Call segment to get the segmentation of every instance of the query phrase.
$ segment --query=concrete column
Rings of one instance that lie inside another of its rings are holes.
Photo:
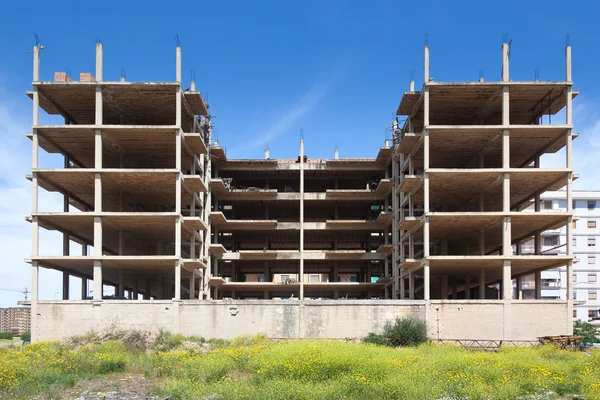
[[[479,299],[485,299],[486,297],[486,286],[485,269],[481,267],[480,271],[479,280]]]
[[[430,286],[430,271],[429,260],[425,259],[424,270],[424,300],[429,300],[431,299]]]
[[[339,262],[336,260],[335,259],[333,266],[333,274],[334,282],[339,282]]]
[[[445,274],[441,276],[441,281],[440,296],[441,300],[447,300],[448,298],[448,276],[449,275]]]
[[[539,299],[538,300],[542,298],[542,293],[541,288],[542,284],[541,277],[541,271],[536,271],[535,274],[535,299]]]
[[[68,272],[63,271],[63,300],[69,300],[69,276]],[[63,256],[68,256],[70,253],[70,238],[69,233],[63,231]],[[63,195],[63,212],[69,212],[69,195]],[[64,158],[64,169],[69,168],[69,159],[66,155]],[[64,123],[67,123],[66,119]]]
[[[189,289],[190,293],[189,295],[189,299],[192,300],[195,298],[195,280],[196,282],[195,270],[193,270],[190,275],[190,284]]]
[[[93,279],[94,285],[93,300],[98,301],[102,300],[103,291],[102,274],[103,274],[101,261],[94,261],[93,266]]]
[[[69,300],[69,273],[65,271],[62,272],[63,277],[62,294],[62,300]],[[63,235],[63,256],[69,256],[70,252],[70,238],[68,233],[64,232]],[[69,199],[68,195],[63,195],[63,212],[69,212]],[[66,155],[64,158],[64,168],[69,168],[69,159]]]
[[[429,102],[429,88],[427,84],[429,80],[429,47],[425,45],[425,85],[423,89],[424,101],[424,125],[423,136],[424,140],[423,144],[424,158],[424,179],[423,183],[424,197],[424,214],[423,239],[424,251],[423,256],[425,260],[424,269],[424,300],[430,300],[430,267],[428,259],[430,255],[430,224],[428,215],[430,211],[429,186],[429,182],[428,171],[430,167],[430,153],[429,120],[430,105]]]
[[[33,263],[32,261],[32,285],[31,298],[32,302],[36,302],[39,298],[39,269],[38,264],[35,260]]]
[[[63,271],[62,276],[62,299],[65,300],[69,300],[69,280],[70,276],[68,272]]]
[[[165,282],[164,275],[160,274],[157,278],[157,299],[164,299],[166,298],[165,289]]]
[[[429,75],[430,71],[429,70],[429,47],[427,44],[424,48],[424,82],[426,85],[429,80]]]
[[[82,300],[86,298],[88,295],[88,280],[86,277],[82,277],[81,280],[82,281],[81,286],[81,298]]]
[[[213,266],[213,276],[218,277],[219,275],[218,265],[218,261],[216,258],[212,258]],[[218,296],[218,289],[216,286],[214,289],[214,298],[216,299],[220,298]],[[217,235],[217,233],[214,234]]]
[[[39,139],[37,130],[35,126],[39,125],[39,95],[37,86],[33,87],[33,117],[32,144],[32,257],[39,256],[39,223],[37,218],[34,214],[38,212],[38,179],[35,171],[38,167],[39,157]],[[39,298],[39,266],[37,261],[32,261],[32,308],[31,319],[32,327],[36,328],[37,302]],[[39,82],[40,48],[38,43],[33,50],[34,59],[33,64],[33,82]],[[33,340],[36,340],[36,333],[32,328]]]
[[[471,297],[470,289],[471,287],[471,277],[468,273],[465,278],[465,299],[470,299]]]
[[[512,283],[511,264],[511,260],[504,260],[503,264],[502,285],[502,299],[507,300],[512,300]]]
[[[403,300],[405,299],[405,279],[403,275],[401,274],[399,279],[400,293],[400,299]],[[397,294],[393,293],[394,299],[396,295]]]
[[[176,110],[175,123],[177,127],[175,138],[175,146],[176,152],[175,163],[175,167],[178,171],[176,182],[175,192],[176,197],[175,202],[175,211],[176,215],[175,226],[175,256],[178,258],[175,263],[174,300],[181,300],[181,286],[182,270],[181,250],[182,242],[181,231],[182,227],[181,206],[181,184],[182,179],[181,168],[182,159],[181,136],[182,132],[181,128],[182,108],[182,95],[181,86],[178,86],[176,93]],[[181,83],[181,47],[177,45],[176,52],[176,78],[177,82]]]
[[[414,300],[415,298],[415,290],[414,273],[411,269],[409,272],[409,298],[410,300]]]
[[[479,254],[481,255],[485,255],[485,231],[483,230],[482,229],[479,233]]]
[[[98,213],[102,212],[102,176],[100,171],[103,167],[103,158],[102,133],[101,129],[95,129],[95,168],[97,172],[95,173],[94,212]],[[103,279],[102,262],[96,259],[93,263],[93,282],[94,286],[93,299],[101,302],[103,294]],[[101,257],[103,254],[103,242],[102,217],[94,217],[94,257]],[[95,123],[98,127],[103,124],[103,110],[102,89],[100,85],[97,85],[95,95]],[[102,44],[97,42],[96,51],[96,79],[102,81]]]
[[[507,82],[509,81],[509,44],[507,43],[503,43],[502,46],[502,81]]]
[[[523,280],[522,276],[520,276],[516,278],[516,283],[517,299],[522,300],[523,298],[523,293],[522,286]]]
[[[398,165],[399,161],[392,157],[392,180],[394,184],[391,196],[392,196],[392,243],[393,247],[392,252],[392,288],[391,299],[398,299],[398,291],[400,291],[400,298],[404,300],[404,283],[402,279],[398,281],[399,270],[398,261],[403,253],[403,243],[400,243],[399,236],[399,232],[397,228],[399,221],[399,200],[397,192],[398,184]]]
[[[264,277],[265,282],[272,282],[272,279],[270,275],[269,264],[269,262],[265,260],[264,263]]]
[[[390,276],[389,271],[389,257],[386,256],[386,258],[384,261],[384,277],[387,278]],[[389,229],[386,227],[384,231],[384,244],[387,245],[389,244]],[[389,290],[387,285],[386,284],[384,291],[385,291],[384,296],[385,300],[389,298]],[[386,200],[386,204],[385,208],[387,211],[387,198]]]
[[[103,80],[103,46],[101,42],[97,42],[96,47],[96,77],[95,75],[96,81],[102,82]]]
[[[178,45],[176,48],[176,82],[181,83],[182,81],[182,76],[181,78],[182,73],[181,64],[182,55],[181,51],[181,47]]]
[[[303,138],[300,142],[300,268],[299,272],[300,294],[300,300],[304,300],[304,142]]]
[[[573,257],[573,232],[572,223],[573,219],[572,215],[573,211],[572,202],[573,202],[572,189],[572,172],[568,174],[566,192],[567,211],[570,215],[567,219],[566,232],[566,250],[567,256]],[[573,280],[573,262],[569,261],[566,268],[567,278],[567,289],[568,311],[569,321],[572,315],[574,283]],[[573,147],[572,142],[572,129],[569,127],[566,132],[566,168],[573,169],[572,158]],[[569,84],[566,94],[566,124],[572,126],[573,122],[572,97],[572,86]],[[565,65],[566,81],[572,82],[571,59],[571,46],[567,45],[565,51]],[[572,324],[568,325],[568,333],[572,333]]]
[[[175,262],[175,281],[174,283],[175,287],[174,296],[174,300],[181,300],[181,261],[179,260]]]
[[[134,278],[133,298],[133,299],[138,300],[139,298],[139,278],[140,277],[136,276]]]
[[[124,289],[125,291],[124,284],[124,274],[122,270],[120,270],[118,275],[117,296],[120,297],[124,297]]]
[[[203,197],[204,202],[203,207],[203,219],[207,224],[207,230],[203,235],[202,252],[207,260],[207,273],[203,275],[203,281],[205,284],[205,295],[207,300],[211,300],[211,290],[209,280],[212,275],[210,269],[211,263],[213,259],[209,249],[211,240],[212,226],[210,222],[211,202],[212,197],[210,189]],[[210,182],[212,171],[211,157],[209,153],[206,158],[205,171],[205,184]],[[215,238],[217,238],[217,234],[215,232]]]
[[[103,279],[102,262],[99,260],[95,260],[93,263],[93,276],[94,288],[93,299],[98,301],[102,301],[103,285]],[[103,242],[102,219],[99,217],[94,217],[94,257],[101,257],[102,255]]]
[[[571,55],[571,46],[567,44],[565,48],[565,80],[568,82],[572,82],[572,71],[571,64],[572,66]]]

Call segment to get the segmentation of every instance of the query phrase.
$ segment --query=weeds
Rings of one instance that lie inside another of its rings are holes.
[[[533,349],[525,348],[506,348],[494,353],[467,351],[455,346],[424,344],[414,347],[391,348],[367,343],[359,344],[331,341],[285,341],[275,343],[263,336],[237,338],[231,341],[206,341],[201,338],[189,338],[167,333],[149,335],[142,332],[120,333],[122,339],[101,341],[115,336],[96,333],[68,343],[45,342],[12,348],[0,348],[0,398],[31,398],[41,395],[59,397],[63,388],[75,385],[78,381],[114,373],[143,373],[157,385],[157,394],[180,400],[206,398],[247,399],[469,399],[567,398],[579,394],[588,399],[600,399],[600,350],[588,356],[579,352],[562,351],[550,346]]]

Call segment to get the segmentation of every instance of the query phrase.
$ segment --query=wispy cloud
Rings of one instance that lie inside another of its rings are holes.
[[[243,154],[247,154],[249,150],[254,150],[265,147],[272,141],[278,137],[289,132],[295,124],[316,108],[323,98],[329,94],[342,74],[342,68],[338,67],[335,70],[330,79],[316,83],[297,101],[287,106],[278,118],[271,122],[267,129],[262,132],[258,133],[250,143],[245,143],[243,147],[239,146],[232,148],[228,153],[228,157],[235,158],[241,157]]]
[[[579,98],[574,103],[573,115],[574,127],[574,131],[579,132],[579,137],[574,140],[573,145],[573,164],[574,172],[580,176],[574,183],[573,188],[576,190],[600,190],[600,155],[600,105],[597,101]],[[551,168],[551,167],[564,168],[566,159],[565,150],[564,149],[554,154],[545,155],[542,160],[542,167]]]

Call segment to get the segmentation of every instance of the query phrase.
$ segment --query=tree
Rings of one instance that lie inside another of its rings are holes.
[[[573,334],[579,336],[583,336],[583,345],[589,345],[596,342],[600,342],[600,333],[598,329],[593,324],[579,320],[576,320],[574,324]]]

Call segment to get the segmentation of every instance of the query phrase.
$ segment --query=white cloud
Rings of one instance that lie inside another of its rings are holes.
[[[0,255],[0,288],[21,290],[25,288],[31,289],[31,266],[23,261],[31,255],[32,244],[31,239],[32,227],[23,218],[30,214],[32,201],[31,192],[31,184],[24,176],[30,172],[31,162],[31,142],[25,138],[25,133],[31,130],[31,108],[24,107],[16,101],[16,97],[6,94],[0,85],[0,137],[1,144],[0,149]],[[40,298],[53,299],[56,292],[61,290],[61,277],[56,271],[42,269],[40,273]],[[60,237],[55,233],[41,232],[40,251],[51,254],[62,248]],[[22,293],[0,290],[0,307],[16,306],[16,302],[23,299]],[[40,190],[40,204],[44,204],[47,209],[59,210],[63,204],[57,196]]]
[[[573,164],[574,172],[580,176],[574,183],[573,189],[578,190],[600,190],[600,182],[599,178],[600,170],[600,105],[593,101],[578,98],[574,103],[573,117],[574,127],[574,131],[579,133],[579,137],[573,141]],[[552,168],[550,167],[564,168],[566,159],[565,150],[564,149],[554,154],[548,154],[542,157],[542,167]]]

